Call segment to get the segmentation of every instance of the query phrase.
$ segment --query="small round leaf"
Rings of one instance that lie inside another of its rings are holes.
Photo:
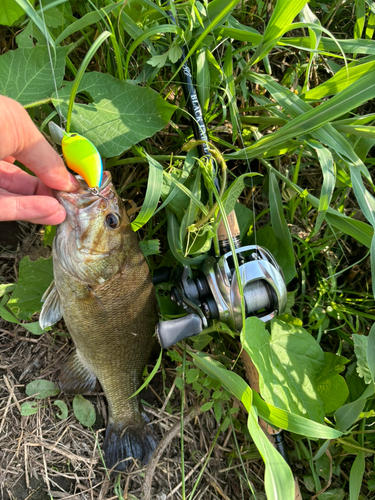
[[[33,396],[37,399],[42,399],[56,395],[60,392],[58,386],[54,382],[46,380],[36,380],[26,385],[26,394],[29,396]]]
[[[21,404],[21,415],[24,416],[29,416],[37,413],[38,409],[37,407],[37,403],[34,401],[27,401]]]

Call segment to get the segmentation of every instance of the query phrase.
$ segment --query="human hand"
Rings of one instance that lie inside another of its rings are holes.
[[[23,220],[35,223],[52,225],[61,223],[66,217],[65,210],[53,195],[53,189],[71,192],[77,190],[79,186],[73,175],[68,172],[61,158],[39,131],[33,123],[25,109],[17,102],[4,96],[0,96],[0,221]],[[31,176],[13,164],[16,159],[35,173],[38,177]]]

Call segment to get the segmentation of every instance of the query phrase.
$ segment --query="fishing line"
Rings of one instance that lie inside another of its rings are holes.
[[[57,107],[60,123],[60,127],[65,130],[65,119],[63,119],[58,92],[57,84],[55,76],[55,71],[52,57],[50,47],[50,45],[47,33],[47,28],[44,15],[42,0],[39,1],[41,15],[45,32],[44,31],[45,40],[46,38],[47,47],[51,69],[55,90],[57,101]],[[55,56],[55,60],[57,59],[56,50],[54,52]]]

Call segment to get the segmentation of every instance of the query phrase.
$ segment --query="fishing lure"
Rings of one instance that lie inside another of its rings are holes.
[[[100,188],[102,182],[103,172],[103,165],[101,157],[98,151],[92,142],[77,133],[64,133],[61,142],[63,155],[67,165],[70,169],[79,174],[87,183],[90,189]]]

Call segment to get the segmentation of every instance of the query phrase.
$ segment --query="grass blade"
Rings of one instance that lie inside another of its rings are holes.
[[[277,238],[281,239],[287,250],[294,267],[295,263],[295,259],[292,239],[285,219],[282,201],[280,193],[275,174],[272,171],[269,175],[269,191],[270,195],[269,197],[272,228]]]
[[[335,184],[336,179],[333,160],[331,152],[317,141],[312,140],[308,142],[315,150],[322,169],[323,177],[323,182],[320,195],[318,211],[319,212],[314,229],[310,236],[310,238],[317,234],[326,215],[327,210],[330,204]]]
[[[149,165],[149,173],[145,198],[141,210],[136,218],[131,224],[133,231],[136,231],[148,222],[156,210],[161,194],[163,183],[163,166],[146,153]]]
[[[292,120],[279,130],[272,134],[264,137],[244,150],[233,153],[227,156],[233,159],[239,159],[252,158],[268,151],[271,147],[275,147],[294,137],[298,137],[303,134],[310,133],[366,102],[375,96],[375,83],[372,73],[363,76],[344,90],[328,101],[323,103],[319,106],[308,111]]]
[[[67,117],[66,127],[66,131],[68,134],[70,130],[71,118],[75,97],[77,93],[79,86],[87,68],[93,56],[100,46],[108,37],[113,36],[110,32],[104,31],[95,41],[90,48],[81,64],[76,76],[71,90],[68,108]]]
[[[46,39],[48,43],[52,46],[55,53],[56,51],[56,45],[54,40],[52,36],[47,29],[46,25],[35,10],[33,6],[26,0],[15,0],[20,7],[24,10],[27,15],[33,22],[37,27]]]

